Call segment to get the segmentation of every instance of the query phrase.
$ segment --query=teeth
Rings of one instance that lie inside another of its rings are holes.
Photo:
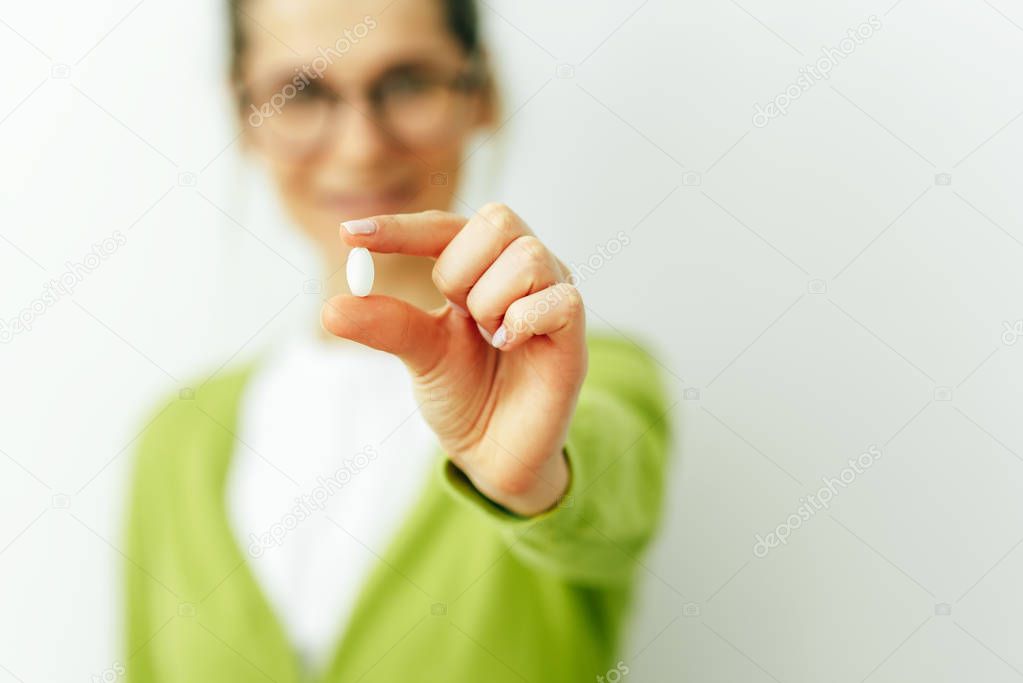
[[[375,275],[374,263],[370,252],[367,248],[357,247],[350,251],[347,262],[346,273],[349,287],[352,294],[359,297],[365,297],[371,292]]]

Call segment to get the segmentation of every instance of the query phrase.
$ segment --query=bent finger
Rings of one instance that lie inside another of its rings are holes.
[[[570,283],[558,283],[538,292],[531,294],[512,303],[505,314],[501,327],[495,332],[493,344],[502,350],[510,350],[520,346],[533,337],[545,335],[557,344],[577,344],[585,338],[585,308],[579,291]]]
[[[477,322],[491,334],[497,329],[512,303],[519,299],[540,291],[560,281],[560,268],[552,254],[534,236],[524,236],[513,241],[479,279],[469,292],[467,298],[467,308]]]
[[[481,277],[495,262],[508,246],[520,238],[534,234],[519,216],[503,204],[489,203],[479,209],[439,256],[433,272],[434,283],[447,299],[462,307],[467,309],[467,295]]]

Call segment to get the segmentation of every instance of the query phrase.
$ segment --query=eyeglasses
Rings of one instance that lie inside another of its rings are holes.
[[[445,143],[465,129],[473,112],[469,95],[480,90],[486,83],[483,67],[474,59],[468,67],[454,74],[423,66],[410,66],[391,71],[363,90],[358,98],[351,99],[328,87],[323,81],[299,75],[285,81],[266,82],[241,89],[244,106],[249,113],[247,120],[258,142],[274,154],[291,158],[308,156],[321,149],[338,124],[337,113],[342,105],[374,120],[378,127],[396,143],[410,149],[421,149]]]

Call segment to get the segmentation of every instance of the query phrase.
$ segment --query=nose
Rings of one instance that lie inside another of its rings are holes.
[[[342,104],[334,111],[334,118],[324,146],[326,160],[356,166],[371,166],[389,151],[391,144],[387,137],[375,120],[367,102],[349,104]]]

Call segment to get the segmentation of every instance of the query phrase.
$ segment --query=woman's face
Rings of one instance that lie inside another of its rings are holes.
[[[248,0],[241,19],[246,41],[241,80],[247,97],[242,117],[247,143],[265,159],[289,214],[308,235],[330,252],[338,251],[337,229],[340,221],[373,215],[450,208],[458,179],[458,169],[468,135],[488,118],[490,109],[486,88],[466,86],[469,63],[463,47],[447,28],[440,0]]]

